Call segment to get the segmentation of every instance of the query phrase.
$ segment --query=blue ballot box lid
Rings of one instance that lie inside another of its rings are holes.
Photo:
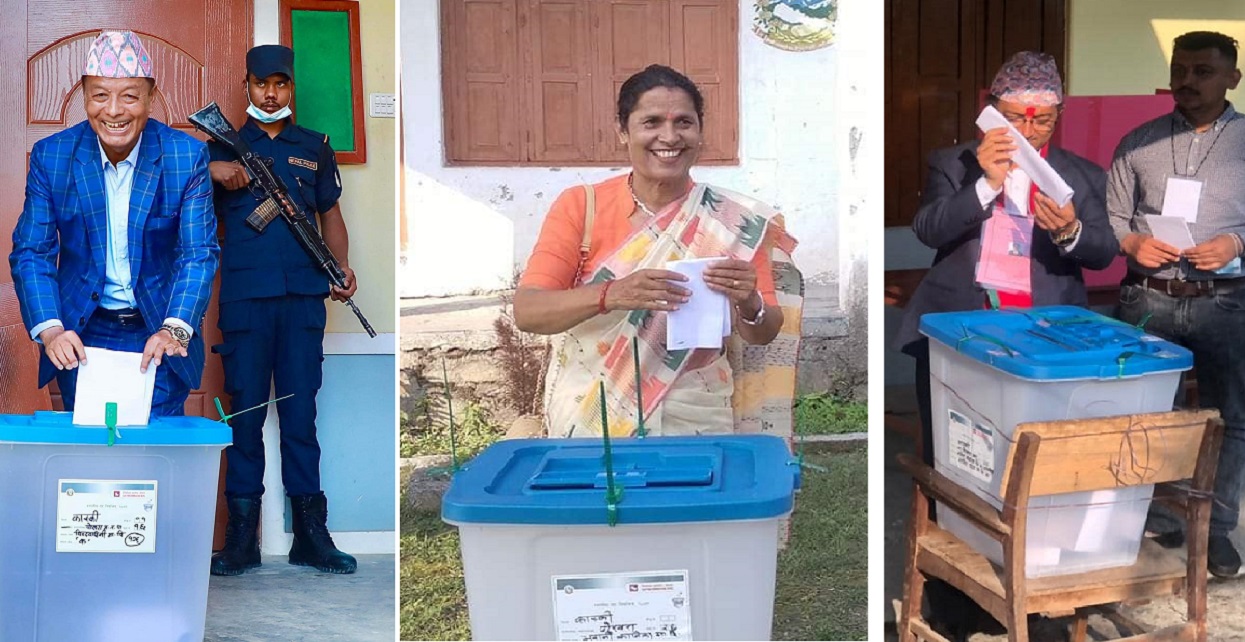
[[[1018,377],[1034,380],[1110,379],[1134,377],[1156,373],[1189,370],[1193,364],[1192,353],[1186,349],[1117,320],[1076,306],[1049,306],[1026,309],[1010,309],[926,314],[921,317],[920,332],[971,358]]]
[[[37,411],[32,415],[0,415],[0,443],[90,445],[105,445],[108,441],[108,428],[101,426],[79,426],[72,423],[72,412]],[[115,440],[115,447],[134,446],[172,446],[227,445],[231,443],[232,429],[224,423],[201,417],[154,417],[147,426],[125,426],[120,428],[121,437]]]
[[[622,488],[622,499],[616,504],[619,525],[645,523],[698,522],[772,518],[790,512],[800,470],[784,439],[766,435],[729,435],[723,436],[626,438],[613,440],[611,448],[615,485]],[[528,524],[603,524],[607,522],[604,447],[600,439],[527,439],[496,442],[456,473],[442,504],[442,519],[455,523]]]

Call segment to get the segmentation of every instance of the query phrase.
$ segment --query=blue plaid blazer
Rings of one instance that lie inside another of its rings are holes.
[[[147,120],[137,159],[129,213],[129,259],[137,305],[152,335],[169,316],[183,320],[195,330],[187,358],[171,358],[165,362],[191,389],[199,386],[204,362],[202,323],[211,292],[219,251],[206,145],[153,119]],[[59,319],[67,330],[82,332],[95,309],[104,286],[107,237],[107,206],[102,160],[96,135],[86,121],[36,142],[30,158],[23,210],[13,233],[13,248],[9,260],[23,320],[28,330],[48,320]],[[39,385],[44,386],[55,376],[55,368],[45,355],[40,362]]]

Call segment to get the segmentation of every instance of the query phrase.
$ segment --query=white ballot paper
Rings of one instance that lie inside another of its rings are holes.
[[[1015,127],[1010,124],[1005,117],[992,106],[985,106],[976,121],[977,126],[984,132],[1001,127],[1007,128],[1017,147],[1012,159],[1015,164],[1029,176],[1042,192],[1053,200],[1061,207],[1065,205],[1072,199],[1074,191],[1053,169],[1049,164]]]
[[[146,373],[140,372],[142,353],[122,352],[86,346],[86,361],[78,366],[75,406],[73,420],[74,425],[93,426],[105,426],[105,403],[113,402],[117,403],[117,426],[147,426],[151,409],[157,369],[154,362],[149,365]]]
[[[722,348],[722,339],[730,334],[730,305],[727,296],[709,289],[703,278],[703,272],[712,263],[722,260],[726,257],[710,257],[667,262],[666,269],[685,275],[689,280],[677,284],[691,291],[690,299],[677,310],[668,313],[667,328],[667,350],[699,348]]]
[[[1145,219],[1151,230],[1153,237],[1179,250],[1183,250],[1191,248],[1195,245],[1187,221],[1181,217],[1156,215],[1145,215]]]
[[[1178,177],[1169,177],[1167,180],[1161,214],[1168,217],[1176,217],[1195,224],[1197,220],[1202,184],[1200,181]]]

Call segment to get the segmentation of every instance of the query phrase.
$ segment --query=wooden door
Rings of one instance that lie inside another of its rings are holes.
[[[158,87],[152,117],[205,140],[187,120],[188,115],[215,100],[234,122],[240,122],[247,104],[241,86],[245,71],[245,54],[253,39],[253,0],[212,0],[199,3],[170,0],[99,0],[87,3],[76,0],[0,0],[0,61],[0,85],[10,89],[0,93],[0,148],[27,152],[0,154],[0,252],[6,259],[12,248],[11,232],[22,209],[27,157],[36,141],[85,119],[80,76],[82,64],[92,41],[102,29],[129,29],[140,35],[151,57]],[[201,387],[192,392],[186,404],[186,414],[218,418],[212,398],[220,396],[224,402],[223,372],[219,357],[208,352]],[[215,287],[203,329],[206,345],[220,343]],[[8,261],[0,261],[0,282],[12,282]],[[218,523],[223,513],[218,505]]]
[[[986,91],[998,68],[1015,52],[1026,50],[1044,51],[1054,56],[1066,82],[1066,0],[887,0],[885,11],[885,225],[890,226],[909,226],[917,209],[926,176],[926,160],[930,151],[976,138],[975,121],[982,92]]]

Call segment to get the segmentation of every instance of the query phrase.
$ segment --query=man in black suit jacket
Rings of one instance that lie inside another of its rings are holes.
[[[1051,56],[1021,51],[1005,64],[992,84],[990,102],[1046,157],[1047,161],[1074,191],[1073,200],[1061,208],[1040,191],[1028,199],[1030,179],[1009,160],[1016,148],[1004,128],[989,130],[981,140],[934,151],[930,157],[927,183],[912,228],[921,242],[937,250],[933,265],[908,303],[897,339],[900,349],[918,360],[917,386],[924,430],[926,459],[932,463],[929,408],[928,343],[918,330],[922,314],[980,309],[988,304],[988,292],[976,282],[976,271],[982,248],[980,231],[999,205],[1027,210],[1034,226],[1030,256],[1030,293],[1002,293],[1004,305],[1087,305],[1087,297],[1080,268],[1103,269],[1111,263],[1119,249],[1105,210],[1105,171],[1090,161],[1048,144],[1062,104],[1061,82]]]
[[[1120,249],[1108,221],[1105,205],[1106,172],[1088,160],[1048,145],[1063,104],[1062,84],[1052,56],[1024,51],[1011,58],[1000,70],[991,87],[990,103],[1017,129],[1074,191],[1074,198],[1062,208],[1033,187],[1030,178],[1010,161],[1016,148],[1005,127],[987,131],[982,140],[938,150],[930,155],[927,184],[912,226],[919,240],[937,250],[935,261],[908,304],[897,339],[899,349],[917,359],[916,387],[922,425],[922,457],[932,467],[933,455],[928,342],[918,331],[921,316],[928,313],[975,310],[988,306],[991,294],[977,282],[977,268],[982,252],[982,228],[992,216],[1013,216],[1024,226],[1032,225],[1032,241],[1026,254],[1029,258],[1028,291],[996,292],[1004,308],[1063,304],[1088,305],[1080,268],[1102,269],[1109,265]],[[930,585],[930,600],[936,616],[948,617],[964,605],[947,602],[955,591]]]

